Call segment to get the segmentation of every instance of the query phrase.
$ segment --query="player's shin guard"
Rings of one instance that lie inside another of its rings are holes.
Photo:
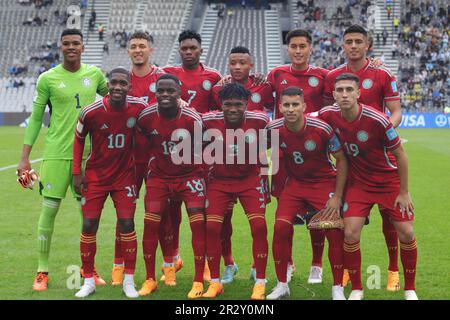
[[[146,278],[147,280],[151,279],[155,280],[155,259],[156,251],[158,243],[158,234],[161,218],[160,214],[145,213],[144,220],[143,247],[143,253],[146,270]]]
[[[121,237],[123,257],[125,266],[125,274],[133,275],[135,271],[136,262],[137,246],[137,241],[136,232],[134,231],[130,233],[121,233],[120,236]]]
[[[223,217],[216,215],[211,215],[207,214],[206,250],[206,254],[208,258],[208,264],[210,271],[212,279],[218,279],[220,276],[220,272],[221,244],[220,237],[222,226]]]
[[[206,235],[206,230],[204,214],[203,212],[197,212],[193,213],[189,213],[189,218],[190,226],[192,234],[192,244],[194,256],[195,266],[195,271],[194,282],[199,282],[203,283],[203,276],[205,264],[206,245],[205,241]]]
[[[287,268],[289,257],[289,241],[291,241],[290,234],[293,228],[292,224],[285,220],[279,220],[277,219],[275,223],[272,247],[273,256],[275,264],[276,273],[278,281],[285,283],[287,282]]]
[[[121,236],[119,228],[119,223],[117,220],[116,227],[116,234],[114,252],[114,264],[117,265],[123,265],[124,263],[124,257],[122,251],[121,240]]]
[[[333,276],[333,284],[334,286],[338,285],[342,285],[343,274],[344,266],[343,267],[344,261],[344,253],[343,248],[344,238],[344,234],[343,230],[336,229],[325,230],[325,234],[329,244],[328,256],[330,263]]]
[[[84,274],[84,278],[93,278],[94,274],[94,263],[96,251],[96,234],[90,234],[82,232],[80,239],[80,252],[83,270]]]
[[[388,215],[382,213],[382,227],[384,236],[388,251],[389,259],[389,265],[388,270],[394,272],[399,270],[398,265],[398,243],[399,241],[397,232],[393,224],[392,224]]]
[[[267,263],[268,252],[267,229],[266,223],[265,219],[264,214],[248,214],[249,221],[253,240],[252,243],[253,258],[254,260],[256,271],[256,279],[265,279],[265,275]],[[285,270],[287,270],[287,265]]]
[[[171,199],[169,207],[169,212],[171,221],[173,236],[172,244],[173,254],[174,257],[179,255],[179,236],[181,220],[182,212],[182,202],[180,201],[172,201]]]
[[[404,272],[405,283],[404,290],[415,290],[415,283],[416,269],[418,252],[417,247],[416,238],[412,242],[408,243],[404,243],[400,242],[400,254]]]
[[[344,241],[344,267],[348,270],[350,278],[352,285],[352,290],[363,290],[361,279],[361,261],[360,242],[348,243]]]
[[[223,257],[225,266],[234,265],[234,262],[232,254],[232,245],[231,240],[232,232],[232,228],[231,219],[233,210],[232,208],[227,210],[222,226],[221,237],[222,252],[221,253]]]
[[[173,263],[173,230],[171,222],[170,215],[165,213],[162,218],[159,230],[159,240],[163,257],[165,263]]]
[[[61,201],[58,199],[44,197],[42,205],[42,210],[39,218],[38,229],[38,245],[39,259],[38,272],[48,272],[48,261],[50,250],[52,236],[54,228],[54,223],[56,215],[59,209],[60,203]]]
[[[322,260],[323,252],[324,248],[325,234],[323,230],[310,230],[310,234],[312,249],[312,266],[315,266],[322,267]]]

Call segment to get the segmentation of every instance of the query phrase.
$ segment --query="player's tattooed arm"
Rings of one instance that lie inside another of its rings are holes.
[[[408,190],[408,159],[406,153],[401,145],[396,149],[391,151],[395,158],[397,162],[398,172],[400,179],[400,194],[396,197],[395,201],[394,206],[399,206],[403,217],[405,213],[409,216],[412,215],[414,210],[413,203]]]

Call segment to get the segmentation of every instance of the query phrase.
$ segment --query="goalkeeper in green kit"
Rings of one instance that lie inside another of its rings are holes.
[[[43,291],[47,289],[49,267],[48,260],[55,218],[60,206],[61,200],[65,198],[68,187],[70,186],[73,194],[79,201],[81,196],[76,194],[73,188],[72,176],[73,145],[75,128],[81,109],[95,101],[97,93],[103,96],[107,94],[108,90],[104,76],[99,68],[81,63],[81,55],[84,50],[83,36],[79,29],[65,29],[61,35],[61,49],[63,56],[63,63],[40,75],[38,79],[31,117],[25,135],[22,155],[17,171],[20,183],[24,186],[29,186],[37,177],[31,170],[29,158],[33,146],[39,134],[46,106],[48,105],[51,115],[49,128],[46,134],[45,149],[40,172],[40,192],[43,197],[42,207],[38,227],[38,241],[39,263],[32,290]],[[96,274],[96,285],[104,285],[105,281]]]

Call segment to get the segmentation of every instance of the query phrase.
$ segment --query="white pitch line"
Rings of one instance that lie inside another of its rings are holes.
[[[3,171],[5,171],[9,169],[17,168],[18,164],[14,165],[11,165],[6,167],[0,168],[0,172]],[[35,163],[39,162],[43,160],[43,158],[37,158],[39,159],[31,160],[30,163]]]

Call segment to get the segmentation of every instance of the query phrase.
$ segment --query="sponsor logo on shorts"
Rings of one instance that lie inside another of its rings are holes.
[[[307,140],[304,145],[306,150],[309,151],[314,151],[316,148],[316,143],[312,140]]]
[[[205,209],[209,207],[209,202],[207,198],[205,201]]]
[[[362,130],[357,133],[357,139],[361,142],[366,142],[368,140],[369,136],[367,132],[363,130]]]
[[[349,207],[347,202],[345,202],[342,207],[343,212],[349,211],[348,210]]]
[[[253,93],[251,97],[252,102],[257,103],[259,103],[261,101],[261,97],[259,93]]]
[[[373,84],[373,81],[370,79],[364,79],[362,83],[362,87],[367,90],[368,89],[372,88]]]
[[[81,198],[80,202],[82,206],[86,204],[86,198],[85,197],[81,197]]]
[[[132,117],[128,119],[127,122],[127,127],[129,128],[133,128],[135,126],[136,122],[136,118]]]
[[[319,83],[319,79],[316,77],[310,77],[308,81],[308,84],[312,87],[317,87]]]
[[[210,81],[208,80],[204,80],[202,85],[205,90],[207,91],[211,90],[212,85]]]

